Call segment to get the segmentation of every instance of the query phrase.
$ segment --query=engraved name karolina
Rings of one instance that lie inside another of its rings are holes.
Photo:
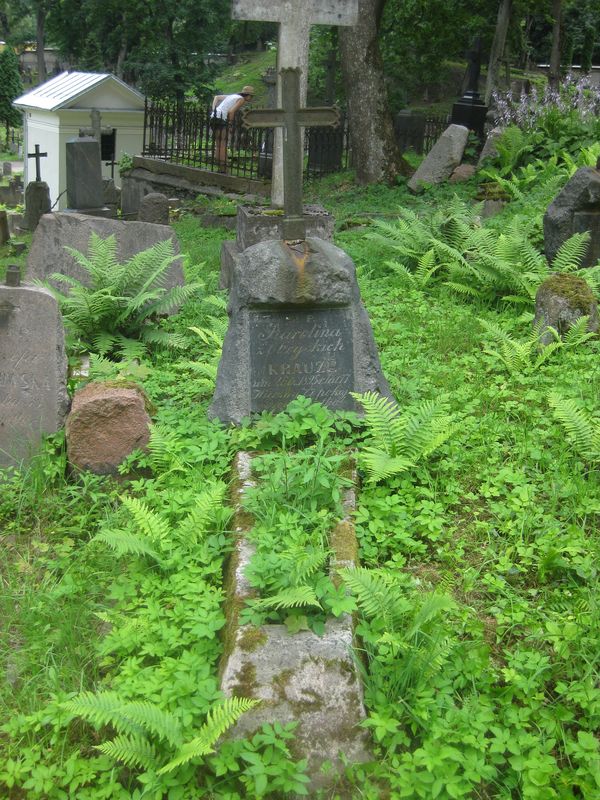
[[[351,313],[346,309],[320,309],[312,312],[292,310],[270,311],[252,311],[250,315],[251,363],[251,385],[253,410],[272,408],[286,404],[298,394],[303,394],[337,408],[346,407],[353,382],[353,354],[351,330]]]

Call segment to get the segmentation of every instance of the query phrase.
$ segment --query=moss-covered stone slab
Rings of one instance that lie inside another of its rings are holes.
[[[312,791],[333,785],[338,779],[343,766],[341,757],[355,763],[371,760],[368,732],[358,726],[366,718],[362,686],[353,649],[353,618],[347,614],[327,620],[323,636],[305,630],[291,635],[284,625],[239,625],[238,617],[246,599],[256,595],[243,573],[255,551],[247,536],[254,520],[243,510],[243,494],[252,485],[251,454],[242,452],[235,458],[232,499],[235,510],[233,525],[235,541],[226,579],[227,591],[225,651],[221,667],[221,688],[225,695],[260,699],[261,703],[242,717],[228,735],[243,737],[252,734],[265,723],[298,723],[291,749],[295,759],[307,758]],[[330,567],[332,573],[343,567],[351,567],[357,563],[357,544],[352,515],[355,505],[355,490],[351,486],[344,494],[344,515],[331,532],[329,542],[332,552]],[[331,769],[320,769],[330,761]]]

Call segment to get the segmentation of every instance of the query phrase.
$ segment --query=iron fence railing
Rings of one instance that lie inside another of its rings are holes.
[[[212,128],[210,122],[210,109],[189,103],[177,104],[160,101],[147,101],[145,111],[143,148],[142,155],[180,164],[197,167],[216,172],[223,166],[217,162],[215,137],[226,136],[227,148],[226,170],[229,174],[247,178],[271,178],[273,142],[273,129],[243,129],[239,118],[217,133]],[[315,127],[305,129],[305,176],[318,176],[342,169],[348,165],[348,138],[346,122],[337,129]]]
[[[226,137],[227,147],[226,169],[229,174],[252,179],[271,179],[274,129],[243,129],[239,118],[226,126],[222,133],[215,134],[210,123],[211,109],[190,103],[177,104],[164,101],[147,101],[145,109],[143,151],[145,156],[216,172],[222,168],[216,157],[215,138],[220,135]],[[304,171],[305,177],[318,177],[349,167],[351,159],[348,124],[345,116],[339,128],[312,127],[305,129],[305,148]],[[397,116],[395,125],[398,142],[402,151],[411,147],[419,153],[427,153],[448,125],[448,115],[415,115]]]

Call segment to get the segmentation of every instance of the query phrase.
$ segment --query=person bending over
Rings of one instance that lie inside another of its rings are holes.
[[[247,85],[238,93],[227,95],[215,95],[212,105],[211,126],[214,132],[215,156],[220,172],[226,172],[227,158],[227,148],[228,130],[234,119],[237,111],[254,97],[254,87]]]

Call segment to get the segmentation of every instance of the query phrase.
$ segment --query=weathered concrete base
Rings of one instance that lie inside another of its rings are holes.
[[[240,452],[235,461],[235,478],[237,489],[235,521],[236,545],[229,569],[227,656],[222,667],[221,688],[225,695],[254,698],[262,701],[256,708],[243,715],[228,735],[241,738],[253,733],[265,723],[298,723],[291,749],[294,759],[307,758],[312,791],[333,786],[343,767],[340,754],[353,763],[371,760],[368,733],[357,725],[366,718],[362,688],[353,654],[353,622],[349,615],[327,621],[324,636],[319,637],[309,630],[290,635],[284,625],[237,626],[237,613],[247,599],[255,594],[245,578],[244,571],[254,552],[246,537],[249,521],[242,511],[243,492],[253,484],[251,476],[251,455]],[[344,504],[345,517],[331,534],[330,544],[334,553],[331,563],[332,570],[355,564],[356,541],[351,515],[355,505],[354,489],[346,492]],[[325,762],[332,762],[333,768],[325,774],[319,770]]]

